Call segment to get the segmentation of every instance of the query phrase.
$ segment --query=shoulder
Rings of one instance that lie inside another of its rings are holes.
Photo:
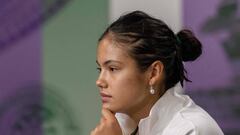
[[[175,114],[175,115],[166,128],[164,132],[166,132],[167,133],[162,135],[165,135],[171,134],[188,135],[223,135],[223,133],[221,129],[220,129],[218,125],[215,121],[208,113],[198,106],[196,105],[188,107],[182,109],[182,110]]]

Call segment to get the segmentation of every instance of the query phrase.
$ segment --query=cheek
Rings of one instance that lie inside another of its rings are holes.
[[[113,78],[113,83],[112,81],[114,89],[116,88],[118,89],[122,89],[122,91],[129,93],[136,91],[140,91],[141,88],[142,90],[145,85],[146,87],[146,84],[142,76],[138,76],[135,72],[135,74],[132,72],[128,73],[130,72],[123,73],[125,72],[121,73],[117,76],[118,77]]]
[[[113,82],[112,87],[113,87],[112,89],[117,100],[121,100],[122,103],[126,102],[127,103],[128,103],[133,100],[133,101],[138,99],[144,97],[146,93],[146,86],[147,88],[146,82],[143,78],[142,76],[138,76],[135,74],[121,74],[121,78],[120,76],[116,79]]]

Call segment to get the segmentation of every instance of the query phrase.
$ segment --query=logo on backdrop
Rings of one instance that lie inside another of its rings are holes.
[[[79,135],[79,128],[71,108],[67,103],[61,94],[52,89],[42,87],[38,85],[30,86],[19,89],[13,96],[7,97],[5,101],[0,103],[0,133],[3,135],[43,135],[41,134],[48,135]]]
[[[65,4],[71,0],[25,0],[24,2],[19,0],[0,0],[0,32],[0,51],[1,51],[9,46],[20,38],[23,37],[28,34],[35,29],[40,26],[45,22],[52,16],[58,12]]]

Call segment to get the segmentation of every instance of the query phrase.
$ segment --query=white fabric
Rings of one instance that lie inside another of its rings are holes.
[[[198,106],[186,95],[179,93],[179,91],[183,91],[179,82],[172,88],[167,91],[155,104],[152,108],[148,117],[141,119],[138,125],[139,127],[138,134],[141,135],[223,135],[222,131],[217,124],[211,117],[208,113]],[[130,135],[134,131],[137,126],[134,121],[129,118],[126,114],[120,113],[116,113],[116,117],[122,129],[124,135]]]

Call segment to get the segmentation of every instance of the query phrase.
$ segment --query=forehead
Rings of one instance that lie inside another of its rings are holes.
[[[125,62],[134,61],[128,54],[126,49],[120,45],[117,45],[114,41],[109,38],[105,38],[101,40],[98,45],[97,52],[97,59],[98,63],[102,63],[109,60]]]

